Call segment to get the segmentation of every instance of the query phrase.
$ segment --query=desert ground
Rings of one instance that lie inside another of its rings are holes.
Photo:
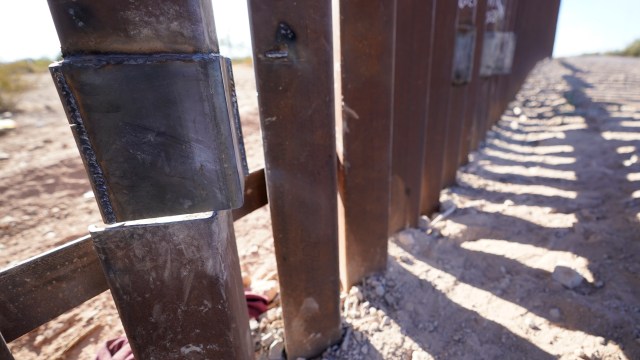
[[[326,351],[320,359],[640,359],[640,60],[614,57],[582,57],[542,61],[477,152],[471,154],[469,164],[459,170],[456,185],[441,192],[442,216],[419,229],[408,229],[390,238],[388,272],[371,277],[342,296],[344,340]],[[19,99],[17,112],[4,115],[16,121],[17,129],[0,133],[0,269],[87,234],[88,225],[101,223],[99,213],[53,83],[47,74],[32,74],[26,79],[34,86]],[[16,359],[92,359],[102,342],[124,334],[109,292],[104,293],[9,344]],[[267,206],[234,223],[243,270],[253,284],[273,284],[277,278]],[[253,69],[247,64],[233,66],[250,170],[264,167]],[[269,359],[282,338],[281,310],[277,306],[252,323],[256,344],[256,358]]]

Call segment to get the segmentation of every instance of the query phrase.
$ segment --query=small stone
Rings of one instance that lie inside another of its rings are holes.
[[[374,307],[371,307],[368,312],[370,313],[368,314],[373,316],[376,315],[377,311],[378,310]]]
[[[355,286],[353,286],[349,291],[349,295],[351,295],[355,297],[358,301],[363,301],[363,295],[359,288]]]
[[[551,308],[549,312],[550,317],[554,320],[559,320],[561,315],[561,313],[559,309],[557,308]]]
[[[271,345],[275,339],[275,337],[273,333],[265,333],[261,338],[261,343],[267,346]]]
[[[268,359],[271,360],[278,360],[283,359],[283,355],[284,345],[283,341],[279,340],[277,340],[270,345],[269,350],[269,355]]]
[[[259,323],[254,319],[250,319],[249,323],[250,327],[251,330],[254,331],[258,329],[259,327]]]
[[[553,279],[557,281],[567,288],[571,289],[575,288],[581,284],[585,279],[575,270],[568,267],[559,265],[560,266],[556,266],[552,274]]]
[[[597,337],[596,339],[598,343],[598,344],[602,345],[606,345],[607,344],[607,340],[603,337]]]
[[[0,160],[8,160],[10,158],[10,154],[5,152],[0,151]]]
[[[540,329],[536,323],[535,323],[533,319],[529,318],[526,318],[525,321],[525,323],[530,329],[535,330],[540,330]]]
[[[415,244],[415,240],[412,233],[408,231],[405,230],[397,234],[397,238],[400,243],[401,244],[405,246],[411,247]]]
[[[595,282],[594,285],[596,288],[600,288],[604,287],[604,282],[600,280],[599,280]]]
[[[362,346],[360,350],[362,354],[363,354],[367,355],[369,350],[368,345],[366,345],[366,344]]]
[[[425,230],[429,228],[431,220],[425,215],[421,215],[418,221],[418,226],[421,230]]]
[[[417,351],[413,351],[411,356],[411,360],[429,360],[433,358],[428,354],[422,350],[415,350]]]
[[[384,326],[388,326],[390,323],[390,318],[388,316],[384,316],[382,321],[382,325]]]
[[[341,345],[341,349],[342,351],[346,351],[348,348],[351,336],[351,328],[347,328],[347,330],[342,343]]]
[[[513,110],[514,115],[517,116],[521,115],[522,113],[522,109],[519,107],[514,107]]]
[[[375,289],[375,293],[376,295],[381,297],[382,296],[385,294],[385,290],[383,286],[381,285],[377,285]]]

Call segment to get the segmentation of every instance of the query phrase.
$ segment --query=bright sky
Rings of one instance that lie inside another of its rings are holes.
[[[615,50],[619,50],[625,47],[636,39],[640,39],[640,0],[562,0],[554,52],[555,57],[567,56]]]
[[[636,39],[640,38],[640,0],[562,0],[561,9],[554,56],[567,56],[621,49]],[[24,58],[55,57],[59,51],[59,43],[45,0],[0,0],[0,61],[10,61]],[[245,0],[213,0],[218,35],[220,39],[222,54],[228,56],[249,56],[250,40],[248,20]],[[227,44],[234,44],[230,48]]]

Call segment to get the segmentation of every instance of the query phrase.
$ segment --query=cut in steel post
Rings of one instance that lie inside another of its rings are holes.
[[[341,336],[339,298],[337,189],[333,67],[331,2],[327,0],[249,0],[249,5],[258,96],[266,164],[266,176],[281,294],[285,335],[285,350],[289,359],[314,357],[339,340]]]
[[[439,202],[439,196],[442,184],[442,175],[444,154],[446,145],[447,121],[449,114],[455,40],[455,23],[458,6],[458,1],[436,1],[436,7],[435,24],[433,42],[434,51],[431,70],[429,105],[427,122],[425,159],[423,172],[421,202],[421,214],[429,215],[438,209]]]
[[[393,71],[395,2],[386,0],[340,0],[341,77],[343,102],[342,123],[342,152],[344,180],[341,196],[344,209],[344,217],[341,229],[341,275],[344,287],[348,288],[366,276],[386,269],[389,216],[393,103]]]
[[[136,359],[253,359],[253,345],[248,326],[248,317],[232,223],[231,211],[221,211],[217,213],[202,213],[163,218],[149,219],[117,224],[101,229],[94,227],[90,229],[96,251],[100,259],[116,305]]]
[[[425,136],[428,104],[430,67],[432,55],[432,42],[435,0],[408,0],[397,2],[395,40],[394,99],[391,193],[389,221],[389,235],[408,227],[416,227],[420,212],[420,197],[425,148]]]
[[[459,0],[457,9],[455,47],[453,61],[453,74],[449,115],[446,139],[446,150],[444,154],[442,187],[447,187],[455,183],[457,171],[460,147],[463,131],[465,109],[467,105],[468,91],[472,77],[474,60],[476,31],[475,25],[477,12],[477,1]]]
[[[106,223],[205,211],[236,208],[242,205],[244,176],[247,172],[229,60],[218,56],[216,43],[210,2],[193,0],[179,4],[175,1],[131,2],[122,0],[109,2],[49,0],[49,4],[63,45],[64,60],[52,66],[51,70],[102,214]],[[148,26],[150,17],[157,24],[163,24],[174,19],[176,24],[191,23],[187,28]],[[191,49],[206,50],[198,53],[184,52]],[[158,35],[153,41],[149,40],[149,33]],[[168,14],[156,13],[156,9],[164,9]],[[191,36],[188,31],[200,32]],[[179,38],[187,42],[180,45]]]

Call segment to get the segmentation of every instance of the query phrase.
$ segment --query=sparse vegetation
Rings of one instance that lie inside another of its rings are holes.
[[[640,39],[637,39],[629,45],[624,49],[620,51],[613,52],[610,54],[622,56],[636,57],[640,57]]]
[[[23,74],[37,73],[46,71],[48,66],[52,61],[49,59],[44,58],[35,60],[23,60],[7,63],[0,63],[0,111],[15,111],[17,96],[30,87],[30,83],[23,78]]]

